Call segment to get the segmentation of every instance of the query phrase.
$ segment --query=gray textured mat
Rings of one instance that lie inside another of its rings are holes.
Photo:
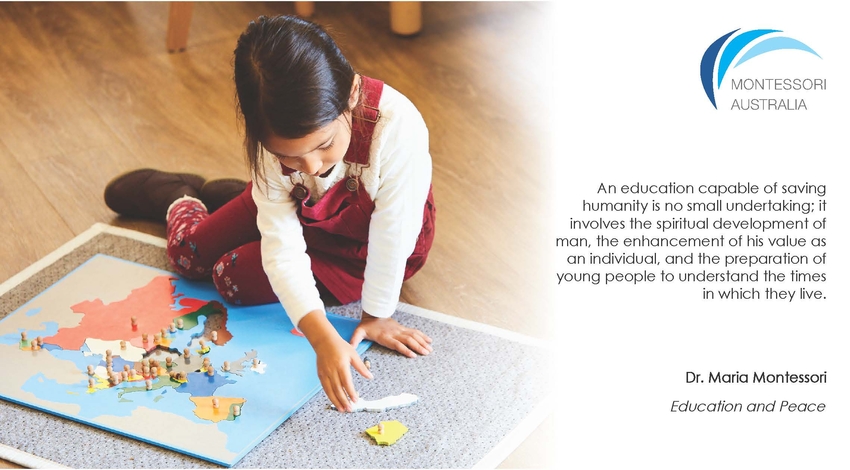
[[[329,402],[322,391],[301,408],[238,463],[235,468],[466,468],[478,464],[549,395],[548,354],[544,349],[404,312],[397,312],[394,317],[403,324],[426,332],[434,341],[434,354],[409,360],[376,344],[367,352],[375,379],[369,382],[355,374],[358,393],[365,397],[378,397],[408,392],[421,397],[415,406],[378,413],[339,413],[328,409]],[[0,443],[68,466],[80,468],[216,468],[214,464],[11,403],[0,400]],[[0,296],[0,318],[13,311],[96,253],[101,253],[163,269],[169,269],[163,248],[114,234],[101,233]],[[378,446],[364,431],[379,421],[396,419],[406,425],[410,431],[393,446]],[[354,316],[359,315],[359,304],[328,309],[341,315]]]

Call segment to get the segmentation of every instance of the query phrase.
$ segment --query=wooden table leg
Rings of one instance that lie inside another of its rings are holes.
[[[193,2],[170,2],[166,43],[169,52],[173,52],[177,51],[182,52],[187,47],[189,30],[193,11]]]
[[[392,32],[398,35],[405,36],[409,36],[414,35],[420,32],[422,28],[422,4],[418,1],[390,1],[390,20]]]

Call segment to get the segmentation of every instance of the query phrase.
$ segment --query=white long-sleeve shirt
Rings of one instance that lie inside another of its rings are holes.
[[[423,212],[431,181],[432,170],[427,128],[421,115],[412,103],[398,91],[385,84],[379,104],[380,118],[375,127],[369,154],[369,165],[362,168],[361,183],[376,205],[369,224],[368,252],[362,292],[362,310],[376,317],[390,317],[397,307],[407,259],[412,253],[423,222]],[[262,236],[261,247],[264,269],[282,305],[295,326],[308,313],[314,310],[324,310],[312,273],[301,224],[297,216],[297,201],[289,195],[295,183],[303,183],[309,189],[313,201],[322,198],[331,187],[347,177],[349,165],[342,160],[325,179],[297,173],[294,178],[283,175],[276,157],[264,152],[262,162],[266,182],[254,180],[252,195],[258,208],[257,225]]]

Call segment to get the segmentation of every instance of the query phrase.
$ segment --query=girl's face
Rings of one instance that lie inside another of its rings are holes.
[[[352,118],[351,110],[358,104],[360,89],[360,75],[355,75],[349,96],[348,109],[335,120],[329,124],[304,137],[296,139],[287,139],[272,135],[263,140],[262,144],[266,151],[275,156],[284,167],[313,176],[320,177],[328,176],[333,167],[343,159],[347,151],[351,140]]]
[[[282,165],[292,170],[298,171],[311,176],[324,177],[328,175],[335,165],[343,159],[349,146],[351,138],[351,113],[347,111],[329,124],[304,137],[295,139],[287,139],[272,135],[263,140],[262,144],[266,151],[275,156]]]

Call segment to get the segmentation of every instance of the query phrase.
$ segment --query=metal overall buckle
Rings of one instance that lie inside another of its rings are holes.
[[[346,180],[345,185],[347,190],[351,192],[355,192],[358,190],[359,186],[359,181],[357,177],[353,176],[351,176]]]
[[[371,162],[364,165],[355,163],[350,164],[347,178],[345,182],[345,186],[348,191],[353,192],[357,192],[360,186],[360,181],[362,172],[364,168],[370,168]]]
[[[301,201],[308,197],[309,191],[303,183],[303,177],[299,176],[300,182],[296,183],[294,176],[295,176],[295,173],[289,175],[290,182],[294,185],[290,193],[292,196]]]
[[[291,192],[292,196],[299,200],[303,200],[307,197],[309,193],[306,187],[302,184],[298,182],[293,188]]]
[[[375,112],[375,116],[374,120],[369,118],[364,115],[354,115],[354,118],[360,119],[372,123],[377,123],[381,115],[380,110],[376,107],[371,106],[364,103],[362,106],[367,109],[371,110]]]

